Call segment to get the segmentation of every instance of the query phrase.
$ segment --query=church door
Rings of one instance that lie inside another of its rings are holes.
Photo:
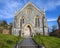
[[[27,26],[24,31],[24,37],[30,37],[31,36],[30,32],[31,34],[31,30],[30,26]]]

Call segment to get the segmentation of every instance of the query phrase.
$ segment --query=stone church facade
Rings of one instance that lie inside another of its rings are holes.
[[[37,8],[33,3],[29,2],[22,8],[22,9],[15,13],[14,20],[14,22],[12,30],[12,34],[16,36],[20,36],[19,35],[27,37],[27,36],[31,36],[37,34],[35,33],[45,34],[43,35],[48,35],[48,29],[47,20],[45,14],[46,13],[42,11]]]

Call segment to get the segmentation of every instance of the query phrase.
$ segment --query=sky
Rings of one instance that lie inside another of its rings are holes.
[[[45,8],[45,11],[48,24],[49,28],[50,28],[54,25],[58,27],[57,19],[60,14],[60,0],[0,0],[0,20],[6,20],[8,23],[13,22],[14,18],[14,13],[22,8],[26,3],[31,2],[37,7],[41,10],[43,11],[43,8]]]

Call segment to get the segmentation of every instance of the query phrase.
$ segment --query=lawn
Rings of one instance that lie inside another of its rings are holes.
[[[22,40],[22,37],[18,36],[20,37],[17,37],[12,35],[8,35],[0,34],[0,48],[13,48],[16,44],[17,42]]]
[[[60,48],[60,38],[53,37],[51,36],[46,36],[40,35],[36,35],[32,38],[39,44],[43,44],[46,48]]]

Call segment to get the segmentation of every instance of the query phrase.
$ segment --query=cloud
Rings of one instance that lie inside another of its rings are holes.
[[[19,6],[21,6],[21,3],[19,3],[15,1],[10,1],[12,2],[9,1],[7,2],[1,2],[1,3],[6,5],[2,7],[4,8],[2,9],[0,9],[0,18],[13,18],[14,17],[14,13],[17,9],[18,11]]]
[[[60,5],[60,0],[45,0],[47,1],[43,0],[37,0],[39,1],[35,0],[29,0],[32,2],[40,9],[43,10],[43,6],[44,7],[46,11],[50,11],[56,9],[58,5],[59,7]],[[26,1],[27,0],[25,0],[25,1]]]
[[[50,18],[52,19],[47,19],[48,22],[57,21],[57,18]]]
[[[48,11],[56,9],[58,5],[59,7],[60,5],[60,0],[51,0],[49,1],[44,5],[46,10],[50,10]]]
[[[3,7],[2,9],[0,8],[0,18],[13,18],[14,17],[14,13],[17,10],[21,9],[23,7],[23,5],[25,5],[28,2],[30,1],[37,5],[38,8],[43,8],[44,5],[47,12],[47,10],[53,10],[56,9],[57,6],[60,6],[60,0],[47,0],[46,2],[45,0],[38,0],[38,1],[37,0],[29,0],[29,1],[28,0],[20,0],[18,1],[18,0],[15,1],[14,0],[11,0],[11,1],[9,0],[6,1],[5,0],[0,0],[0,6]],[[1,4],[3,4],[1,5]],[[3,6],[2,5],[3,5]]]

